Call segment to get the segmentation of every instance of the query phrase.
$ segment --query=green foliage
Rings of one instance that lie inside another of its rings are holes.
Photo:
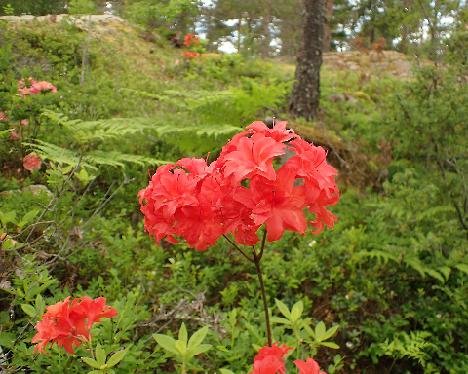
[[[314,329],[311,327],[311,318],[303,318],[304,307],[304,303],[301,301],[296,302],[290,310],[283,302],[277,299],[275,303],[283,317],[273,317],[271,322],[281,325],[286,329],[291,330],[294,338],[290,343],[297,346],[299,352],[304,351],[300,344],[304,343],[307,347],[306,352],[310,352],[310,356],[315,356],[320,347],[325,347],[333,349],[337,349],[340,347],[335,343],[328,340],[335,335],[339,326],[337,325],[327,329],[323,321],[318,322]]]
[[[182,322],[178,335],[178,339],[175,339],[170,336],[162,334],[154,334],[153,337],[156,341],[169,355],[174,357],[177,361],[181,363],[181,372],[185,373],[188,368],[194,367],[193,358],[208,351],[213,347],[209,344],[202,344],[209,331],[208,327],[206,326],[198,330],[189,338],[185,324]]]
[[[192,24],[192,20],[198,13],[197,1],[191,0],[171,0],[167,1],[159,0],[155,1],[141,0],[130,0],[125,10],[126,16],[136,22],[142,24],[149,29],[158,28],[162,33],[170,34],[169,30],[175,30],[184,32],[188,32]]]
[[[107,355],[104,349],[98,344],[96,347],[94,355],[96,358],[84,357],[81,358],[85,363],[95,370],[91,370],[88,374],[109,373],[114,373],[113,367],[123,360],[128,350],[121,350],[113,354],[107,358]]]
[[[96,13],[96,4],[91,0],[71,0],[68,5],[68,13],[71,14],[92,14]]]
[[[64,13],[65,6],[66,2],[65,0],[0,0],[0,15],[13,15],[30,14],[35,15],[60,14]]]

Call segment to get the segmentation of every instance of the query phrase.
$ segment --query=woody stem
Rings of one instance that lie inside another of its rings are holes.
[[[265,244],[266,236],[266,231],[265,229],[263,236],[260,251],[258,255],[254,249],[253,254],[253,260],[256,270],[259,282],[260,290],[263,303],[265,318],[266,330],[268,346],[272,346],[272,338],[270,322],[268,308],[266,293],[263,279],[263,275],[261,270],[260,263],[262,257]]]

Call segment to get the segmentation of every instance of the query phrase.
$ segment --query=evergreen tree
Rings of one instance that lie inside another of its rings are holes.
[[[324,22],[325,0],[304,0],[304,6],[303,43],[297,57],[297,62],[295,80],[290,106],[290,110],[293,115],[303,117],[308,120],[313,119],[316,115],[319,107],[320,85],[320,70],[322,62],[322,57]]]

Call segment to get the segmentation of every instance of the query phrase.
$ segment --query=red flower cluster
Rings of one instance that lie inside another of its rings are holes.
[[[8,121],[8,117],[6,113],[2,111],[0,111],[0,122],[6,122]]]
[[[285,345],[279,346],[276,342],[270,347],[268,346],[261,348],[254,358],[254,366],[251,374],[286,374],[285,357],[292,348]],[[299,360],[295,360],[294,363],[299,370],[299,374],[327,374],[321,370],[317,362],[311,358],[309,358],[305,361]]]
[[[191,59],[196,58],[200,56],[200,53],[188,51],[184,51],[186,52],[183,52],[183,57]]]
[[[81,298],[77,298],[70,301],[70,296],[63,301],[47,307],[47,311],[42,317],[35,327],[37,331],[36,335],[32,338],[32,343],[37,343],[34,350],[43,353],[49,342],[52,346],[55,342],[59,347],[63,347],[70,354],[74,354],[74,347],[80,346],[83,341],[89,341],[91,337],[90,331],[94,323],[98,322],[103,318],[111,318],[117,315],[117,311],[106,304],[106,299],[102,297],[95,299],[86,296]]]
[[[24,169],[31,171],[35,170],[40,169],[41,165],[41,158],[35,153],[30,153],[23,158],[23,165]],[[19,136],[18,134],[18,138],[19,140]]]
[[[275,241],[280,239],[286,229],[304,234],[308,225],[304,210],[307,209],[316,216],[310,223],[316,233],[322,231],[325,226],[332,227],[336,218],[326,207],[337,203],[340,194],[335,183],[336,170],[327,163],[325,149],[307,143],[291,130],[286,129],[286,122],[279,122],[271,130],[263,122],[254,122],[225,145],[218,159],[209,165],[202,159],[182,159],[175,164],[159,167],[147,187],[139,192],[141,210],[145,217],[145,230],[158,241],[164,239],[174,243],[180,238],[185,239],[190,246],[198,250],[204,250],[215,243],[220,236],[231,233],[239,244],[252,245],[258,242],[257,231],[263,224],[266,228],[268,241]]]
[[[45,81],[36,81],[30,77],[27,85],[23,79],[18,81],[18,91],[19,95],[23,97],[29,95],[38,94],[44,92],[49,92],[56,93],[57,89],[54,85],[49,82]]]
[[[200,42],[200,41],[199,37],[194,34],[189,33],[184,36],[184,44],[186,47],[190,47],[194,45],[198,45]]]

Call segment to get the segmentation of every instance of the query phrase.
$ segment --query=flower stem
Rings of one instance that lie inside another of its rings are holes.
[[[261,269],[260,264],[263,254],[266,241],[266,236],[267,232],[264,230],[260,249],[258,253],[253,248],[252,258],[244,251],[233,241],[227,236],[223,235],[226,240],[248,260],[254,263],[259,283],[261,296],[264,310],[266,327],[267,341],[269,346],[272,346],[272,338],[268,307],[266,293],[263,279],[263,275]]]
[[[233,247],[234,248],[240,252],[246,259],[252,262],[254,262],[254,259],[248,256],[239,246],[226,235],[223,235],[223,236]]]
[[[96,359],[94,352],[92,340],[91,336],[88,341],[90,352],[91,355],[93,359]]]
[[[269,346],[272,346],[272,338],[270,322],[266,293],[263,279],[263,275],[261,270],[260,263],[262,257],[265,244],[266,235],[266,231],[265,229],[262,241],[260,251],[258,255],[254,250],[253,255],[254,263],[256,270],[259,282],[264,311],[266,328],[267,340]]]

